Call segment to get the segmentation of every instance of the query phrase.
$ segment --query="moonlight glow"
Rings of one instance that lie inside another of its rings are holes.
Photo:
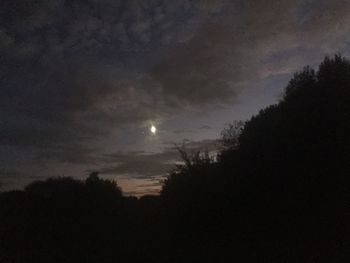
[[[150,130],[152,134],[156,134],[157,130],[155,126],[153,124],[150,129]]]

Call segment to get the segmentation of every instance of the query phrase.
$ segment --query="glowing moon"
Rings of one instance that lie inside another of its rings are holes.
[[[152,134],[156,134],[157,130],[155,126],[153,124],[150,129],[150,130]]]

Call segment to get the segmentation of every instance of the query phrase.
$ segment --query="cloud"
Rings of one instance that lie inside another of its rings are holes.
[[[174,52],[171,56],[167,57],[154,67],[153,75],[162,85],[167,95],[174,99],[179,99],[178,104],[203,105],[214,103],[232,102],[232,98],[240,91],[242,82],[248,81],[253,85],[258,79],[273,75],[290,73],[308,63],[313,63],[324,56],[323,50],[331,51],[337,43],[333,39],[342,39],[347,36],[350,29],[347,22],[350,18],[350,4],[343,1],[310,1],[309,5],[301,1],[292,1],[288,0],[278,1],[265,1],[247,0],[222,3],[224,7],[220,17],[213,17],[206,22],[193,38]],[[287,51],[293,50],[296,52],[290,52],[283,65],[283,61],[275,60],[267,62],[266,58]],[[291,57],[295,56],[303,47],[302,59],[291,61]]]
[[[209,130],[213,129],[211,126],[207,125],[203,125],[199,128],[205,130]]]
[[[33,162],[46,160],[61,163],[102,165],[106,160],[106,151],[99,146],[101,142],[129,126],[137,127],[150,120],[156,120],[193,109],[205,111],[224,105],[237,103],[239,94],[243,88],[253,87],[258,80],[282,74],[289,74],[307,64],[313,64],[320,61],[325,53],[343,52],[347,54],[349,50],[350,16],[350,2],[342,0],[327,1],[275,0],[239,0],[235,1],[189,0],[170,1],[160,0],[144,1],[92,0],[74,1],[52,0],[27,1],[23,0],[4,0],[0,12],[0,145],[30,151]],[[118,173],[161,173],[169,168],[167,161],[175,153],[166,151],[160,154],[139,154],[121,153],[117,156],[108,156],[119,165],[105,167],[106,171]],[[180,125],[178,131],[185,131]]]
[[[233,74],[238,75],[239,73],[232,67],[224,57],[228,55],[231,51],[223,49],[216,44],[215,37],[216,33],[214,29],[208,29],[202,34],[193,38],[190,42],[180,48],[171,56],[162,61],[153,68],[153,75],[156,80],[160,82],[167,99],[181,105],[203,106],[208,104],[228,102],[236,93],[235,89],[231,86],[229,75]]]
[[[169,142],[167,147],[164,148],[162,152],[157,153],[137,152],[122,152],[105,155],[105,161],[108,165],[102,166],[101,173],[125,175],[126,174],[138,177],[142,176],[149,177],[157,175],[165,175],[174,168],[176,163],[182,161],[177,148],[174,143]],[[218,150],[218,141],[214,140],[208,140],[196,141],[186,140],[178,147],[184,147],[190,154],[197,151],[207,151],[211,152]]]
[[[126,153],[114,154],[108,156],[117,164],[106,167],[101,170],[101,173],[106,173],[117,174],[121,175],[126,174],[136,176],[142,176],[165,175],[172,167],[173,169],[174,165],[171,161],[175,162],[175,160],[179,158],[176,151],[168,151],[163,153],[153,154],[130,154]]]
[[[41,147],[47,147],[51,138],[53,144],[74,140],[81,140],[93,137],[112,129],[111,125],[120,126],[124,124],[141,122],[172,111],[172,106],[168,107],[166,98],[170,99],[167,89],[160,86],[147,72],[148,65],[139,65],[138,56],[144,58],[144,44],[166,32],[159,31],[160,22],[156,19],[153,10],[159,10],[157,15],[170,22],[182,11],[193,13],[198,7],[186,1],[180,1],[175,4],[164,1],[151,1],[147,3],[140,1],[87,1],[73,2],[68,4],[64,1],[4,1],[1,13],[0,44],[0,52],[6,64],[0,65],[2,72],[0,98],[3,114],[12,117],[7,119],[6,128],[2,130],[2,144],[26,144]],[[180,29],[175,25],[168,29],[175,35]],[[159,45],[154,40],[149,48]],[[29,138],[27,144],[23,138]],[[156,54],[150,56],[157,58]]]

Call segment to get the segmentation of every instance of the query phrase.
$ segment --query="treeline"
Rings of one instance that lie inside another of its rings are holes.
[[[291,79],[280,102],[265,109],[245,123],[235,123],[222,132],[222,148],[215,160],[205,153],[188,154],[180,149],[184,164],[171,171],[159,196],[146,196],[141,198],[125,197],[115,183],[98,177],[97,173],[92,173],[84,182],[70,178],[54,178],[29,184],[23,191],[3,192],[0,196],[0,262],[26,263],[57,262],[231,262],[349,262],[350,256],[350,62],[339,55],[323,60],[317,71],[307,67]]]

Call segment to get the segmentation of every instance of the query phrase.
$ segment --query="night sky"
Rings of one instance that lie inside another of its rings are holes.
[[[21,188],[32,181],[54,176],[70,176],[83,179],[92,171],[100,171],[102,177],[116,180],[126,194],[137,195],[155,193],[159,190],[162,178],[178,158],[174,143],[180,144],[185,141],[189,149],[205,149],[215,151],[221,130],[230,122],[247,119],[269,104],[276,103],[293,73],[307,65],[315,66],[327,55],[338,53],[349,57],[350,45],[350,0],[231,0],[172,0],[2,0],[0,6],[0,180],[3,189]],[[152,124],[157,130],[151,131]]]

